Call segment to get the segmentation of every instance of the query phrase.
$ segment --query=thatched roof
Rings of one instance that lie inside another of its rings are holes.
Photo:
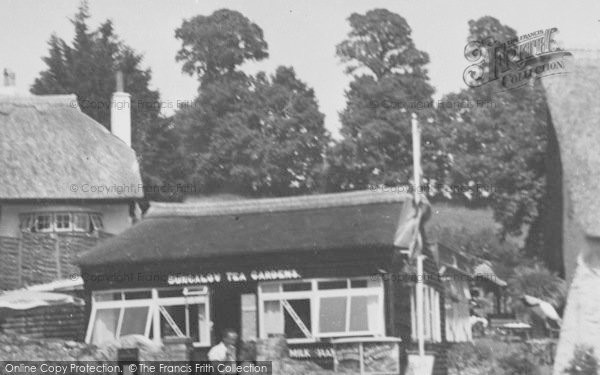
[[[574,58],[568,66],[568,74],[564,75],[543,78],[542,81],[545,88],[552,122],[557,134],[559,143],[563,167],[563,175],[574,206],[574,219],[579,223],[586,234],[593,237],[600,237],[600,190],[598,184],[600,180],[600,153],[597,146],[600,141],[600,106],[597,101],[600,93],[600,53],[592,51],[580,51],[573,51]]]
[[[139,168],[134,151],[100,124],[79,110],[75,95],[62,96],[30,96],[24,97],[0,96],[0,200],[57,199],[127,199],[143,197]],[[92,192],[92,186],[106,186],[105,191]],[[115,186],[125,186],[130,188],[117,190]]]
[[[394,237],[403,205],[411,197],[401,194],[364,191],[356,192],[270,199],[257,199],[220,202],[169,204],[154,204],[144,220],[118,236],[106,240],[81,256],[78,263],[83,266],[91,266],[198,259],[255,254],[315,252],[361,248],[372,251],[394,248]]]

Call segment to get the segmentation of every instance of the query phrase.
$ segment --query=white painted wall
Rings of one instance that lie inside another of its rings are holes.
[[[104,227],[105,232],[116,235],[122,232],[131,226],[132,222],[129,213],[129,204],[125,202],[123,203],[91,204],[74,205],[64,204],[27,204],[21,203],[17,204],[9,203],[0,203],[0,236],[9,237],[17,237],[20,235],[19,220],[19,215],[24,213],[41,212],[70,211],[75,212],[79,211],[90,212],[96,212],[102,214]]]

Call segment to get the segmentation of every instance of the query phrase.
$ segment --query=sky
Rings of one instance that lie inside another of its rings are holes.
[[[340,127],[338,114],[345,106],[345,92],[351,79],[344,71],[344,67],[335,55],[335,46],[343,40],[349,31],[347,19],[352,13],[362,13],[375,8],[386,8],[403,16],[413,30],[412,36],[417,48],[428,53],[431,61],[428,67],[430,80],[436,91],[434,98],[439,99],[443,95],[466,87],[461,75],[468,64],[463,55],[468,29],[468,21],[489,14],[523,34],[553,27],[558,27],[557,41],[566,49],[600,49],[600,0],[565,1],[551,0],[529,1],[447,0],[232,0],[89,0],[92,29],[107,18],[112,20],[117,34],[129,45],[144,56],[143,67],[153,70],[152,88],[160,90],[164,107],[195,98],[198,84],[196,79],[181,72],[181,65],[174,60],[181,43],[174,37],[174,31],[184,20],[200,14],[207,15],[218,9],[227,8],[239,11],[262,28],[269,47],[270,56],[267,60],[246,65],[243,70],[253,73],[260,70],[273,73],[278,65],[292,66],[300,79],[314,89],[328,129],[335,137]],[[8,68],[16,73],[17,89],[25,93],[45,66],[41,58],[48,53],[47,41],[52,33],[68,41],[72,40],[74,30],[69,20],[77,10],[79,0],[0,0],[0,68]]]

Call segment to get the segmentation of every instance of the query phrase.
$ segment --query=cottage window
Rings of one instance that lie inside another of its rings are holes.
[[[52,231],[52,215],[42,214],[44,215],[38,215],[36,216],[34,228],[36,232],[48,232]]]
[[[191,291],[187,289],[149,289],[94,292],[92,300],[92,311],[85,341],[97,345],[124,336],[133,334],[145,336],[158,341],[167,336],[190,337],[196,346],[205,346],[210,345],[210,339],[207,289]]]
[[[67,213],[63,213],[65,214],[55,214],[55,225],[56,231],[70,231],[72,230],[71,221],[71,215]]]
[[[88,214],[74,213],[72,217],[73,217],[73,230],[79,232],[88,232],[93,230],[90,226],[90,218]]]
[[[310,280],[301,282],[269,282],[261,283],[259,287],[259,309],[260,335],[264,338],[274,334],[284,334],[292,342],[312,340],[319,338],[353,336],[375,336],[384,334],[382,322],[384,317],[383,302],[383,286],[380,278],[373,280],[363,279]]]
[[[101,214],[93,213],[71,212],[50,212],[48,213],[29,213],[20,215],[20,230],[26,232],[73,232],[90,233],[104,230]]]

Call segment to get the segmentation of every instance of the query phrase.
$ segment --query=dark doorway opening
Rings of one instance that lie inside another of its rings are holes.
[[[230,284],[218,285],[211,288],[212,292],[211,305],[213,326],[212,333],[212,339],[213,345],[220,342],[222,333],[224,329],[233,329],[241,336],[242,323],[241,320],[242,313],[241,298],[242,294],[251,293],[256,293],[256,284],[241,284]]]

